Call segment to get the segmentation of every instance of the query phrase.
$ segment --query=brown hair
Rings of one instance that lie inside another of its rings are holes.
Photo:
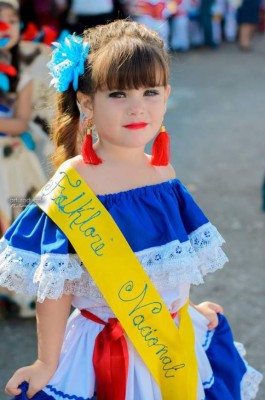
[[[79,77],[78,90],[85,94],[92,96],[97,90],[136,89],[143,87],[167,86],[169,77],[168,57],[162,40],[157,33],[138,23],[126,20],[119,20],[106,25],[99,26],[84,31],[83,37],[90,45],[89,55],[85,67],[85,73]],[[57,168],[63,161],[74,156],[77,152],[76,145],[80,114],[76,100],[76,93],[71,84],[68,90],[57,95],[57,114],[52,129],[55,151],[53,162]]]

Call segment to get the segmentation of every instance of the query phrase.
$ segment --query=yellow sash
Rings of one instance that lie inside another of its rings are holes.
[[[177,328],[166,306],[111,216],[74,168],[68,166],[58,170],[54,176],[37,195],[35,202],[56,224],[66,235],[103,295],[105,299],[150,371],[160,388],[163,400],[197,400],[197,384],[198,374],[196,357],[194,348],[195,344],[193,326],[187,310],[188,303],[179,310],[180,327]]]

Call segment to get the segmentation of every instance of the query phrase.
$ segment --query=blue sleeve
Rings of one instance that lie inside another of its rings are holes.
[[[176,189],[176,194],[178,198],[180,213],[182,222],[185,228],[187,235],[189,235],[203,225],[209,223],[208,219],[200,208],[195,201],[192,196],[183,184],[179,180]]]
[[[7,231],[3,238],[8,242],[9,246],[27,251],[32,251],[40,255],[48,253],[55,254],[64,254],[73,253],[74,251],[66,236],[63,233],[57,226],[36,204],[32,203],[23,211]]]
[[[84,270],[81,262],[67,238],[51,219],[36,205],[32,203],[22,212],[0,241],[0,286],[3,286],[22,294],[36,295],[38,301],[42,302],[45,298],[56,299],[61,297],[64,293],[71,294],[80,293],[80,284],[82,287],[82,282]]]

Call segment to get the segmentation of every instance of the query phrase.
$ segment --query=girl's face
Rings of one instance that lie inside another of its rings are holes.
[[[170,87],[159,86],[155,87],[125,90],[110,90],[97,91],[92,101],[89,97],[79,93],[78,98],[83,111],[90,120],[92,118],[99,135],[100,141],[121,147],[130,148],[144,147],[147,143],[151,141],[158,131],[163,120],[166,109],[167,99],[170,93]]]
[[[9,50],[15,46],[18,43],[20,35],[20,21],[17,12],[11,7],[6,6],[8,7],[1,7],[0,10],[0,20],[4,21],[5,22],[9,25],[9,29],[4,31],[0,31],[0,38],[9,38],[8,42],[4,47],[0,48],[0,50]]]

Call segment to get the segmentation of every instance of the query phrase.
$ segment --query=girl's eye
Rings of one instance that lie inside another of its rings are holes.
[[[148,91],[147,89],[144,93],[144,96],[154,96],[159,95],[159,91],[158,90],[150,89]]]
[[[125,92],[117,91],[115,92],[113,92],[109,94],[109,97],[114,98],[124,98],[126,97],[126,93]]]

